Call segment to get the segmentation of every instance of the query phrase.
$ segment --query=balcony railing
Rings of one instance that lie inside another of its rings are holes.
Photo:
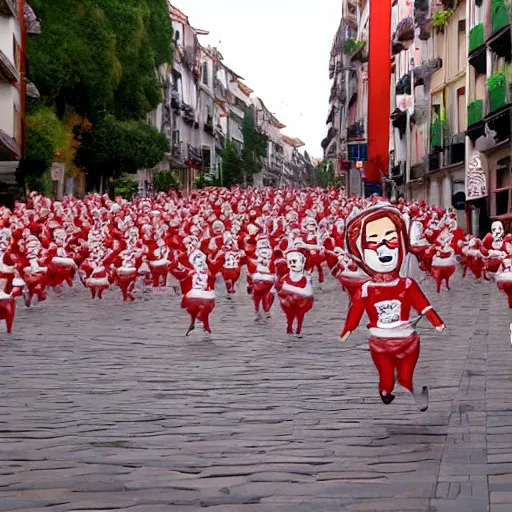
[[[208,116],[204,124],[203,128],[205,132],[211,135],[214,135],[214,131],[213,120],[211,116]]]
[[[16,68],[12,62],[8,58],[2,50],[0,50],[0,81],[2,78],[7,81],[14,84],[18,81],[18,72]]]
[[[511,92],[510,91],[510,85],[506,71],[504,71],[490,77],[487,82],[490,112],[492,112],[510,103]]]
[[[0,15],[10,16],[15,17],[17,16],[17,11],[14,0],[0,0]]]
[[[431,148],[442,148],[443,146],[444,137],[448,134],[447,125],[446,121],[437,120],[431,123]]]
[[[425,175],[426,169],[425,162],[421,162],[410,167],[410,180],[417,180],[421,178]]]
[[[505,0],[492,0],[492,16],[491,14],[492,22],[492,32],[494,33],[510,24],[510,20]]]
[[[427,156],[428,168],[429,172],[433,172],[441,168],[441,153],[437,151],[431,151]]]
[[[347,128],[347,137],[350,139],[360,138],[364,138],[365,134],[365,130],[364,123],[361,121],[357,121],[357,122],[351,125]]]
[[[485,37],[484,36],[484,26],[482,23],[475,26],[470,30],[469,39],[469,51],[470,53],[477,48],[484,44]]]
[[[182,112],[183,112],[182,116],[184,121],[188,124],[194,124],[195,120],[195,112],[193,108],[189,105],[182,103]]]
[[[483,108],[484,104],[483,100],[476,100],[468,104],[468,126],[470,126],[477,123],[483,119]]]

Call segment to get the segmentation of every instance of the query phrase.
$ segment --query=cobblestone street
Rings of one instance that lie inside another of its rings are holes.
[[[2,371],[0,379],[0,511],[55,512],[106,510],[153,512],[209,510],[219,512],[435,511],[440,512],[511,512],[512,506],[512,355],[509,326],[512,316],[495,285],[457,278],[451,291],[436,295],[431,281],[421,285],[447,325],[447,330],[440,334],[424,322],[418,325],[423,342],[416,382],[430,385],[430,409],[419,414],[411,398],[401,389],[391,407],[381,403],[377,390],[377,375],[366,347],[367,333],[363,327],[344,345],[339,338],[348,300],[332,279],[317,290],[314,311],[306,317],[303,340],[285,336],[285,318],[276,304],[270,321],[256,324],[250,300],[242,286],[231,302],[218,290],[217,307],[212,316],[213,337],[209,342],[198,329],[186,339],[187,314],[179,308],[180,298],[169,293],[147,293],[134,304],[122,304],[119,292],[109,292],[103,301],[93,301],[80,285],[51,294],[47,302],[32,310],[19,309],[12,336],[2,335]]]

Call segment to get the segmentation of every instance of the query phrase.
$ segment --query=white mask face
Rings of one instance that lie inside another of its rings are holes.
[[[496,221],[492,223],[491,229],[494,240],[498,241],[503,239],[504,235],[504,230],[503,225],[500,221]]]
[[[206,268],[206,258],[204,254],[200,253],[198,253],[193,259],[192,264],[195,270],[199,272],[200,272]]]
[[[385,246],[381,246],[376,251],[369,249],[364,249],[364,259],[368,266],[373,270],[380,273],[390,272],[396,269],[398,258],[398,249],[391,249]]]
[[[390,218],[385,217],[368,223],[365,230],[365,235],[363,255],[365,261],[369,268],[378,273],[387,273],[395,271],[398,266],[399,255],[398,236],[397,229]]]
[[[287,255],[287,261],[288,267],[290,271],[299,273],[303,271],[305,263],[305,259],[304,255],[299,252],[292,252]]]
[[[257,260],[258,264],[259,264],[266,267],[270,264],[271,252],[269,249],[264,248],[257,250]]]

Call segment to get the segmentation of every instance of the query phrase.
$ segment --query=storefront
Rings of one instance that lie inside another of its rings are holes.
[[[464,163],[458,163],[451,166],[447,166],[436,171],[428,175],[428,202],[430,205],[440,207],[444,209],[454,208],[453,199],[456,194],[465,190],[465,172]],[[457,210],[457,220],[460,227],[465,230],[467,225],[467,222],[465,210]]]

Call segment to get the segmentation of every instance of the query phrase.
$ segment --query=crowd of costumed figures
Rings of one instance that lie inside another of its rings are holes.
[[[493,281],[508,297],[508,304],[512,309],[512,234],[505,234],[501,222],[492,223],[492,232],[481,239],[463,232],[457,225],[455,212],[432,207],[423,202],[391,202],[376,196],[369,199],[346,195],[339,189],[236,189],[211,188],[196,191],[186,199],[173,192],[158,194],[154,199],[112,200],[106,195],[90,195],[82,199],[67,196],[59,202],[32,192],[26,203],[16,203],[14,211],[0,207],[0,319],[5,320],[8,333],[12,329],[17,299],[29,307],[47,299],[47,290],[79,282],[90,290],[92,298],[102,299],[104,291],[118,289],[125,301],[135,301],[135,287],[165,287],[170,276],[182,297],[181,306],[190,316],[189,335],[198,321],[207,333],[211,333],[210,316],[215,306],[215,285],[223,281],[228,299],[235,291],[246,266],[246,291],[252,298],[257,319],[269,314],[276,298],[286,318],[286,333],[300,336],[304,319],[314,305],[313,274],[322,284],[326,268],[349,296],[349,308],[341,335],[344,342],[358,326],[364,313],[368,314],[369,344],[372,359],[379,373],[379,394],[385,405],[393,402],[395,379],[412,394],[421,412],[428,408],[428,388],[413,386],[413,374],[419,354],[419,337],[414,326],[424,317],[440,332],[446,326],[419,287],[426,275],[436,282],[437,292],[450,287],[450,280],[460,264],[463,277],[472,274],[476,280]],[[413,309],[419,314],[411,320]]]
[[[198,321],[210,332],[209,317],[215,305],[215,287],[218,275],[222,277],[228,295],[233,294],[245,265],[248,291],[258,315],[269,313],[276,296],[287,319],[287,333],[300,334],[305,315],[313,306],[312,274],[317,273],[318,282],[323,283],[325,266],[352,299],[363,284],[370,279],[347,246],[347,223],[363,211],[391,204],[376,196],[370,199],[346,195],[338,189],[283,190],[277,189],[252,190],[211,188],[197,191],[185,199],[174,193],[157,195],[155,199],[111,200],[108,196],[90,195],[82,199],[67,196],[59,202],[32,192],[26,203],[17,203],[14,211],[0,207],[0,318],[6,321],[7,331],[11,332],[18,296],[27,308],[47,298],[47,290],[79,282],[89,289],[92,297],[101,299],[106,290],[118,289],[125,301],[134,301],[135,285],[164,287],[169,275],[178,280],[182,298],[181,305],[191,316],[190,332]],[[449,283],[459,264],[465,277],[469,272],[477,279],[493,280],[508,296],[508,303],[512,309],[512,234],[505,235],[501,222],[492,223],[492,231],[481,240],[458,229],[455,213],[430,206],[423,202],[400,202],[393,205],[405,223],[408,239],[401,275],[413,273],[417,267],[436,281],[438,292]]]

